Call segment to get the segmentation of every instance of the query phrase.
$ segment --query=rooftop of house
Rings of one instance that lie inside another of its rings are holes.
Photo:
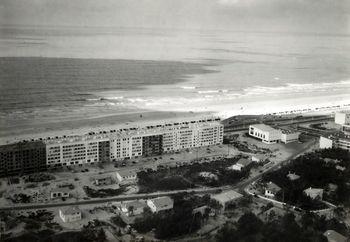
[[[137,174],[135,171],[131,170],[120,170],[116,172],[122,177],[125,177],[136,176]]]
[[[253,162],[249,159],[244,158],[240,158],[237,162],[236,164],[243,165],[241,166],[245,167],[251,164]]]
[[[239,198],[243,197],[243,195],[233,190],[231,190],[217,194],[211,196],[211,198],[218,201],[222,203],[225,203],[239,199]]]
[[[293,181],[299,179],[300,177],[300,176],[294,173],[290,173],[286,175],[288,176],[287,177],[291,180]]]
[[[146,203],[144,201],[134,200],[132,201],[128,201],[124,202],[123,201],[121,205],[127,208],[132,207],[135,209],[142,208],[146,207]]]
[[[161,208],[171,206],[173,206],[173,201],[170,197],[164,196],[165,197],[160,197],[152,199],[150,199],[157,208]]]
[[[281,190],[282,190],[279,186],[274,183],[270,181],[270,182],[266,184],[266,190],[268,190],[274,193],[276,193],[280,191]]]
[[[60,211],[65,215],[70,215],[78,213],[81,213],[81,210],[76,206],[68,206],[70,207],[61,208]]]
[[[339,233],[333,230],[328,230],[326,231],[325,231],[323,235],[328,238],[328,242],[345,242],[349,240],[346,237]]]
[[[304,190],[304,192],[308,194],[318,194],[323,192],[323,189],[319,188],[314,188],[310,187]]]
[[[55,188],[51,190],[51,193],[55,193],[59,192],[64,193],[69,193],[70,191],[71,190],[65,187],[61,187],[59,188]]]

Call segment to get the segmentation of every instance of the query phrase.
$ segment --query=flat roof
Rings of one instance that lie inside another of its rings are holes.
[[[254,125],[249,125],[251,126],[258,129],[268,132],[269,131],[274,131],[278,130],[268,125],[264,124],[252,124]]]
[[[211,196],[212,199],[219,201],[223,203],[225,203],[236,200],[242,197],[243,197],[243,195],[233,190],[228,190],[228,191],[217,194]]]
[[[196,127],[202,127],[222,125],[220,123],[221,118],[215,117],[196,117],[188,118],[184,118],[173,119],[167,120],[167,119],[149,122],[139,123],[134,123],[130,125],[121,125],[107,126],[104,130],[100,129],[91,129],[91,132],[89,132],[78,134],[63,135],[61,131],[57,131],[57,135],[53,135],[48,136],[43,134],[43,137],[38,137],[38,135],[30,135],[21,138],[29,143],[36,141],[41,141],[47,144],[60,143],[67,143],[100,139],[102,142],[104,138],[107,141],[111,136],[116,138],[125,136],[136,135],[154,135],[163,133],[165,129],[165,131],[170,131],[174,128],[183,126]],[[7,142],[3,139],[1,143]],[[33,140],[29,137],[36,137]]]
[[[118,170],[117,172],[120,176],[124,177],[125,176],[135,176],[138,174],[133,170]]]

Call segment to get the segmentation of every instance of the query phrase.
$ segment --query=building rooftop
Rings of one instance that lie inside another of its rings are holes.
[[[219,117],[210,116],[192,117],[165,119],[160,121],[158,120],[154,120],[146,122],[138,123],[133,123],[132,126],[128,124],[118,124],[110,126],[104,130],[99,129],[92,132],[85,133],[81,133],[77,129],[77,133],[65,135],[61,132],[52,132],[58,135],[46,136],[41,137],[37,135],[23,136],[21,137],[27,142],[31,141],[29,137],[36,137],[35,141],[42,141],[46,143],[46,144],[71,142],[84,140],[103,139],[105,138],[107,140],[111,136],[118,137],[122,137],[126,135],[135,134],[139,134],[141,135],[147,133],[147,134],[152,133],[156,134],[165,128],[170,129],[186,125],[191,126],[207,126],[218,125],[221,120]],[[2,144],[18,142],[19,141],[10,139],[8,140],[3,140]]]
[[[339,233],[333,230],[328,230],[323,234],[326,238],[327,236],[328,242],[345,242],[349,240],[346,237]]]
[[[239,199],[239,198],[243,197],[243,195],[233,190],[231,190],[217,194],[211,196],[211,198],[218,201],[222,203],[225,203]]]
[[[281,190],[282,190],[279,186],[274,183],[270,181],[271,182],[267,183],[266,188],[266,190],[268,190],[274,193],[276,193],[280,191]]]
[[[138,200],[132,200],[134,201],[130,201],[122,202],[122,206],[126,208],[133,207],[134,209],[143,208],[147,206],[146,203]]]
[[[275,131],[278,130],[268,125],[264,124],[252,124],[254,125],[249,125],[253,127],[267,132],[271,131]]]
[[[160,197],[152,199],[150,199],[157,208],[161,208],[171,206],[173,206],[173,201],[170,197],[166,196],[162,197]]]
[[[245,167],[251,164],[253,162],[251,160],[244,158],[240,158],[237,162],[236,164],[243,165],[241,166]]]
[[[71,207],[63,208],[60,209],[63,214],[66,215],[70,215],[78,213],[81,213],[81,210],[76,206],[69,206]]]
[[[321,193],[323,193],[323,189],[319,188],[314,188],[310,187],[304,190],[304,192],[308,195],[315,195],[315,196]]]
[[[292,181],[296,180],[300,178],[300,176],[294,173],[291,173],[287,174],[287,177]]]
[[[133,170],[120,170],[116,172],[122,177],[136,176],[138,174]]]

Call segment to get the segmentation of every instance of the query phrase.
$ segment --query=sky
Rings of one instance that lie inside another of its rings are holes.
[[[94,26],[119,27],[156,28],[195,29],[212,30],[210,29],[249,31],[282,31],[350,34],[350,0],[344,0],[98,0],[0,0],[0,25],[69,26],[77,26],[90,27]]]

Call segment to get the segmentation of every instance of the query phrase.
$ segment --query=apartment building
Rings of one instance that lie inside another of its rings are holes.
[[[65,137],[61,138],[49,139],[44,141],[46,145],[46,161],[48,167],[56,167],[76,165],[91,164],[104,160],[101,159],[106,159],[106,152],[109,156],[109,150],[106,151],[106,145],[110,143],[107,137],[101,136],[75,136],[73,137]],[[100,155],[100,151],[103,152]]]
[[[14,174],[18,174],[22,172],[33,172],[47,167],[51,168],[75,165],[93,164],[97,162],[112,161],[116,161],[144,156],[160,155],[161,153],[173,152],[183,149],[220,144],[223,142],[223,126],[218,118],[205,118],[201,119],[184,121],[164,121],[156,124],[132,127],[107,131],[93,132],[83,135],[56,137],[50,137],[37,141],[29,141],[24,144],[17,144],[0,146],[0,175]]]
[[[320,149],[333,148],[339,148],[344,149],[350,151],[350,136],[346,135],[342,133],[335,133],[337,134],[333,134],[326,137],[321,136],[319,141],[319,145]]]
[[[341,125],[341,129],[339,132],[335,132],[332,134],[325,136],[321,136],[319,142],[319,146],[321,149],[330,148],[339,148],[344,149],[350,151],[350,112],[348,111],[340,111],[335,114],[335,117],[334,122]]]
[[[9,176],[26,174],[36,172],[42,171],[46,170],[46,153],[45,144],[40,141],[31,141],[29,142],[23,142],[12,144],[0,146],[0,176]]]

